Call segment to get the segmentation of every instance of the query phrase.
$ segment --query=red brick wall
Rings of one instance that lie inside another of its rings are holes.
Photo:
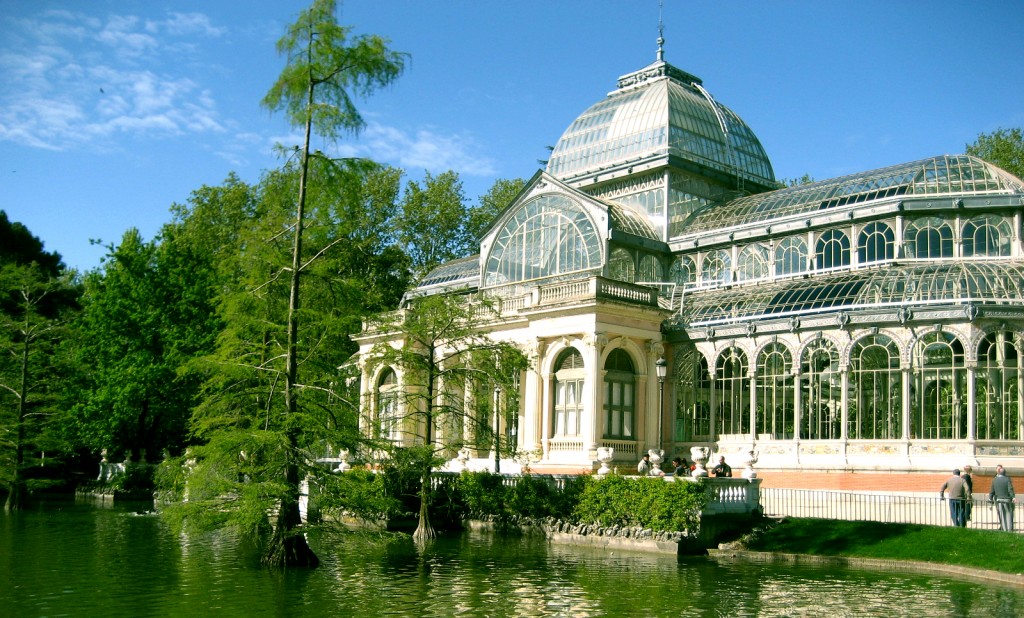
[[[770,471],[758,470],[758,477],[762,479],[762,487],[769,488],[812,489],[862,491],[933,492],[937,494],[941,486],[951,474],[884,472],[833,472]],[[974,494],[987,494],[990,488],[991,477],[972,474]]]

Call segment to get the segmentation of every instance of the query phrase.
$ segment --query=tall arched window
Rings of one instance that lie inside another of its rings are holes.
[[[673,262],[670,271],[670,280],[680,286],[689,286],[695,284],[697,280],[697,270],[693,258],[689,256],[677,256]]]
[[[635,274],[635,266],[633,256],[626,248],[619,247],[611,249],[608,267],[609,277],[612,279],[633,283],[636,279]]]
[[[628,354],[619,347],[610,353],[605,364],[605,391],[604,404],[605,412],[604,437],[610,439],[632,440],[635,436],[635,391],[636,379],[633,364]]]
[[[850,265],[850,241],[846,234],[839,230],[827,230],[819,236],[816,246],[816,268],[820,270],[842,267]]]
[[[895,255],[895,236],[893,230],[888,224],[881,222],[873,222],[866,225],[861,231],[858,238],[858,262],[864,264],[894,259]]]
[[[801,437],[812,440],[839,439],[841,435],[842,409],[841,375],[839,369],[839,354],[835,345],[828,339],[820,338],[809,345],[804,351],[801,366],[801,388],[802,392]]]
[[[807,268],[807,244],[803,237],[794,236],[783,239],[776,248],[775,253],[775,272],[777,276],[789,275],[805,271]]]
[[[719,250],[708,253],[704,258],[701,267],[701,282],[705,284],[713,284],[717,283],[724,284],[731,283],[732,278],[731,267],[731,258],[728,251],[724,250]]]
[[[552,429],[553,437],[558,438],[579,436],[580,430],[580,422],[583,409],[583,399],[585,376],[583,359],[581,355],[576,349],[570,348],[562,353],[556,364],[554,412],[552,416]]]
[[[965,439],[967,435],[967,410],[966,371],[964,367],[964,350],[961,342],[954,335],[944,332],[932,332],[923,336],[916,344],[913,359],[913,398],[911,420],[911,437],[917,439]]]
[[[978,345],[978,365],[975,382],[975,390],[977,417],[977,438],[983,440],[1020,440],[1019,377],[1023,368],[1021,355],[1014,343],[1014,332],[999,331],[987,334]]]
[[[755,381],[756,395],[756,421],[755,433],[760,434],[768,434],[774,439],[792,439],[794,434],[793,380],[792,371],[792,358],[788,349],[783,344],[773,343],[765,347],[758,355],[757,370]]]
[[[398,415],[398,403],[399,387],[396,374],[391,368],[385,368],[378,379],[376,392],[377,428],[379,437],[386,439],[396,440],[400,438],[400,425]]]
[[[872,335],[859,340],[852,347],[850,357],[850,386],[851,394],[848,404],[848,438],[853,439],[898,439],[902,437],[902,382],[900,366],[900,352],[895,342],[885,335]]]
[[[692,346],[686,346],[679,350],[675,374],[677,382],[676,394],[677,394],[674,437],[676,442],[691,440],[711,440],[710,410],[711,382],[706,358]]]
[[[769,276],[770,272],[769,268],[768,251],[764,246],[757,244],[745,246],[741,251],[738,257],[737,270],[737,279],[740,281],[747,281],[765,278]]]
[[[657,283],[663,281],[663,272],[661,264],[655,255],[643,254],[640,259],[640,264],[639,273],[636,281],[642,283]]]
[[[716,363],[715,376],[715,393],[716,397],[718,434],[750,434],[750,382],[748,374],[748,362],[745,353],[738,348],[732,347],[723,352]]]
[[[1001,217],[994,215],[985,215],[970,219],[964,224],[962,232],[963,257],[990,256],[1010,256],[1011,233],[1009,224]]]
[[[952,229],[948,223],[939,217],[924,217],[912,221],[907,227],[904,234],[905,252],[906,257],[922,259],[947,258],[953,257],[953,234]]]

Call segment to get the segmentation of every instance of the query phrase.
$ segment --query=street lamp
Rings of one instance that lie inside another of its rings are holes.
[[[655,363],[656,373],[659,384],[659,401],[657,431],[657,443],[656,448],[660,449],[662,444],[662,421],[664,410],[664,383],[667,373],[667,363],[664,357],[659,357]]]
[[[500,401],[502,390],[500,385],[495,385],[494,390],[494,474],[500,474]]]

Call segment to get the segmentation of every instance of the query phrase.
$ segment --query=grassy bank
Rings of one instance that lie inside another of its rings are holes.
[[[903,524],[892,524],[814,519],[787,518],[771,526],[756,531],[743,540],[744,548],[754,551],[920,561],[986,569],[1008,573],[1024,573],[1024,535],[995,531]]]

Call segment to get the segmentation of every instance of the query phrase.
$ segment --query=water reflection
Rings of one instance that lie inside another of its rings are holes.
[[[507,538],[491,535],[461,535],[417,547],[409,539],[321,536],[309,539],[323,560],[317,571],[270,571],[260,567],[255,551],[245,549],[227,535],[175,536],[157,516],[136,515],[130,507],[101,508],[67,502],[43,504],[31,511],[0,517],[0,614],[15,616],[325,616],[764,616],[1024,616],[1024,591],[934,576],[799,566],[741,564],[549,545],[539,537]]]

